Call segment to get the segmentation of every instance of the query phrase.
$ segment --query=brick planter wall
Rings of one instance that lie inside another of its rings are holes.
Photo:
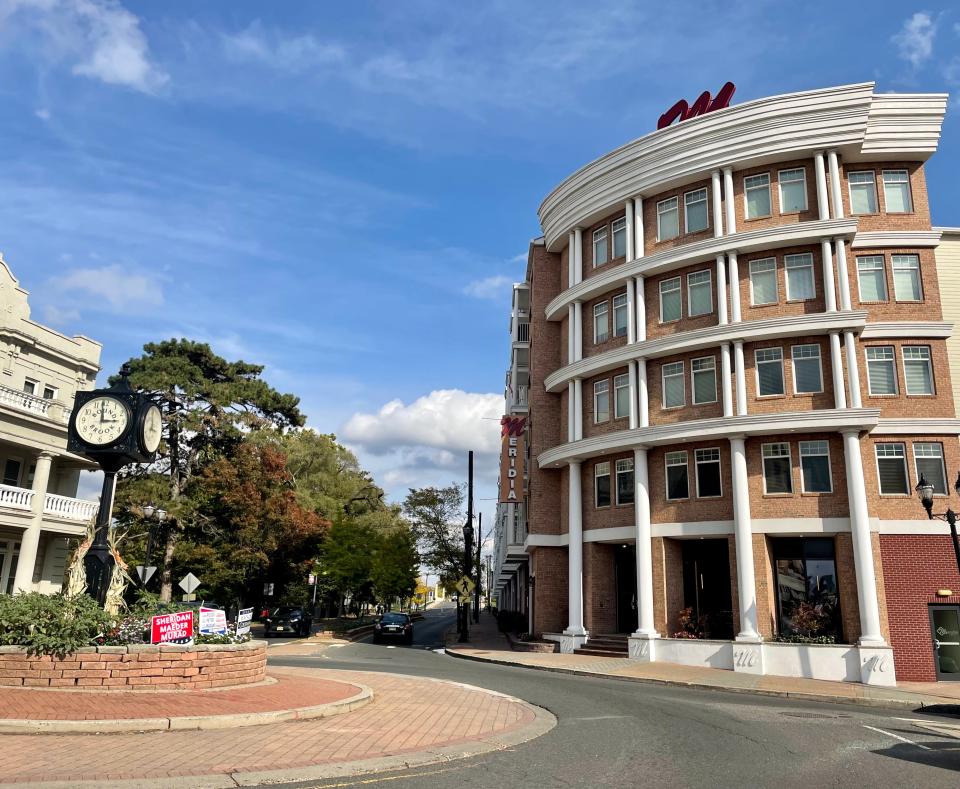
[[[262,641],[253,641],[242,644],[185,646],[173,644],[88,647],[66,655],[63,659],[51,656],[28,655],[24,647],[0,646],[0,686],[65,687],[95,687],[102,690],[167,690],[198,689],[246,685],[264,680],[266,673],[266,644]]]

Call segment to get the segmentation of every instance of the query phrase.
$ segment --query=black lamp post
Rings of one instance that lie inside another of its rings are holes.
[[[938,519],[944,521],[949,525],[958,569],[960,572],[960,541],[956,527],[957,515],[950,507],[943,513],[932,513],[933,506],[934,486],[926,481],[922,474],[915,489],[922,505],[926,511],[929,519]],[[960,496],[960,472],[954,485],[954,489]]]
[[[144,566],[149,566],[153,551],[156,533],[157,528],[161,527],[165,519],[167,514],[166,510],[156,507],[151,503],[142,508],[145,517],[149,522],[148,537],[144,561]]]
[[[473,549],[473,541],[474,531],[469,519],[463,528],[464,542],[464,556],[463,560],[464,576],[468,578],[471,576],[471,570]],[[463,596],[461,603],[462,613],[462,626],[459,639],[459,643],[465,643],[469,641],[470,596],[468,594]]]

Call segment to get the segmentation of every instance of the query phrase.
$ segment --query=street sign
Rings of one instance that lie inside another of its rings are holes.
[[[253,615],[253,608],[245,608],[247,609],[242,609],[238,612],[236,634],[238,635],[242,635],[250,632],[250,628]]]
[[[463,575],[454,585],[456,589],[461,596],[469,596],[476,586],[472,579],[465,575]]]
[[[312,573],[311,572],[308,576],[308,585],[312,586],[315,585],[316,580],[316,576]]]
[[[225,610],[203,607],[199,609],[199,632],[206,635],[215,634],[225,634],[227,631],[226,614]]]
[[[194,613],[190,611],[153,616],[151,620],[151,644],[178,642],[185,643],[192,641],[193,633]]]
[[[157,570],[157,566],[146,566],[138,565],[136,568],[137,575],[143,585],[145,585],[150,580]]]
[[[264,596],[273,596],[274,592],[274,583],[264,583]]]
[[[191,573],[188,573],[178,584],[186,594],[191,594],[200,586],[200,580]]]

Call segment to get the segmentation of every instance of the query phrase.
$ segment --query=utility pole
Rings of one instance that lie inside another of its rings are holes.
[[[478,514],[477,536],[476,539],[476,563],[475,567],[476,573],[475,577],[476,585],[474,592],[474,604],[473,619],[474,623],[479,623],[480,617],[481,577],[481,563],[482,533],[482,512]]]
[[[472,523],[473,517],[473,463],[474,457],[472,449],[468,454],[468,492],[467,519],[463,529],[464,540],[463,573],[468,579],[471,575],[471,568],[473,561],[473,527]],[[470,608],[469,595],[465,595],[461,602],[462,614],[462,626],[458,642],[463,643],[469,642],[469,628]]]

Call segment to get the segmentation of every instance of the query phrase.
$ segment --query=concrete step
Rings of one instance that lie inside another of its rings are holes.
[[[574,654],[604,657],[611,658],[617,658],[628,659],[628,654],[627,650],[582,647],[574,650]]]

